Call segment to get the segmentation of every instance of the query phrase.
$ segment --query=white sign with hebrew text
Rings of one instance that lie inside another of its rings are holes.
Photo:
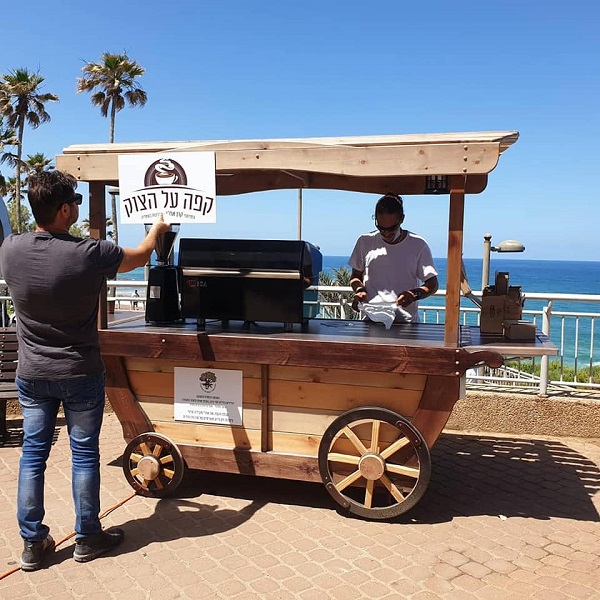
[[[216,195],[215,152],[165,152],[163,153],[143,153],[118,155],[120,218],[121,223],[141,223],[152,222],[161,214],[168,223],[216,223]]]
[[[243,372],[238,370],[231,370],[203,368],[174,367],[175,384],[174,405],[174,419],[178,421],[189,421],[228,425],[242,425],[242,390]]]

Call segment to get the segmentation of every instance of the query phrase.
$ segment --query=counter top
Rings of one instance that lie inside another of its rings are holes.
[[[117,320],[108,326],[110,331],[191,335],[202,333],[207,335],[261,337],[269,337],[273,339],[296,339],[343,342],[358,341],[371,344],[398,344],[427,347],[444,346],[444,324],[421,323],[395,324],[388,330],[381,324],[368,321],[328,319],[311,319],[305,327],[294,323],[291,331],[286,332],[282,323],[255,323],[247,324],[241,321],[230,321],[226,326],[220,321],[207,321],[205,329],[198,329],[195,323],[188,319],[187,323],[160,325],[146,323],[143,314],[134,317]],[[557,355],[558,349],[540,330],[536,330],[536,338],[533,342],[508,340],[501,334],[482,334],[477,326],[460,326],[460,347],[469,350],[490,350],[506,355],[530,356]]]

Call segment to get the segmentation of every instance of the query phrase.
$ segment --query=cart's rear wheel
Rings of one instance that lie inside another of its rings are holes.
[[[430,480],[431,464],[429,450],[423,436],[407,419],[387,409],[372,407],[364,407],[345,412],[333,421],[323,435],[319,449],[319,467],[322,480],[333,499],[349,512],[370,519],[385,519],[394,517],[411,509],[422,497]]]
[[[123,457],[123,468],[126,479],[139,495],[153,497],[162,497],[174,491],[181,482],[185,469],[184,460],[178,447],[165,436],[155,433],[144,433],[131,440],[125,450]]]

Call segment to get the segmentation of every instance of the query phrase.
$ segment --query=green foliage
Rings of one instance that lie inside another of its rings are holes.
[[[38,73],[31,72],[26,69],[16,69],[0,77],[0,113],[6,117],[8,126],[16,132],[19,145],[22,140],[20,135],[25,124],[35,129],[40,125],[47,122],[51,119],[44,106],[46,102],[59,100],[56,95],[49,93],[40,93],[41,86],[45,79]]]
[[[16,136],[14,130],[4,123],[4,118],[0,113],[0,164],[6,164],[10,167],[15,168],[17,156],[9,148],[17,145],[18,141]]]
[[[20,205],[20,228],[18,225],[18,217],[17,204],[14,200],[14,196],[6,203],[12,230],[14,232],[20,231],[21,232],[33,231],[36,227],[34,220],[30,211],[25,205]]]
[[[29,177],[34,173],[53,168],[52,163],[52,159],[47,157],[42,153],[37,153],[28,156],[27,160],[22,162],[22,167],[21,171],[25,174],[21,179],[18,191],[20,198],[20,206],[18,207],[15,199],[17,195],[17,187],[15,177],[0,180],[0,193],[6,197],[7,201],[7,207],[11,224],[11,228],[13,232],[23,232],[35,230],[35,223],[31,212],[24,204],[26,189]]]
[[[109,143],[114,142],[114,125],[116,112],[122,110],[126,105],[143,107],[147,100],[147,94],[140,86],[136,79],[146,73],[144,68],[125,54],[112,54],[104,52],[99,63],[87,62],[82,69],[83,76],[77,79],[77,92],[92,92],[91,100],[92,104],[99,107],[102,115],[106,117],[110,116],[110,130]]]
[[[55,167],[52,165],[53,159],[49,157],[47,157],[42,153],[39,152],[32,155],[28,155],[26,160],[24,162],[24,171],[27,175],[26,181],[32,174],[47,170],[51,170]]]
[[[84,234],[84,233],[81,226],[76,223],[77,224],[74,224],[70,227],[69,232],[72,236],[82,238],[89,237]]]
[[[353,295],[351,292],[323,292],[319,291],[319,302],[329,302],[336,303],[340,308],[334,307],[322,306],[322,313],[325,318],[334,318],[336,315],[336,310],[341,310],[341,318],[348,319],[359,319],[359,313],[353,310],[351,306]],[[350,286],[351,272],[346,266],[333,270],[333,276],[322,270],[319,277],[319,285],[324,286]]]
[[[40,74],[31,72],[26,69],[16,69],[0,76],[0,115],[6,118],[8,128],[13,131],[16,138],[16,154],[10,161],[14,163],[16,192],[14,196],[16,207],[16,223],[19,227],[18,232],[22,231],[20,227],[23,220],[21,216],[21,175],[25,170],[22,158],[24,130],[26,125],[34,129],[47,122],[51,119],[45,108],[47,102],[60,100],[57,95],[40,92],[44,79]]]
[[[128,105],[132,107],[137,106],[143,107],[147,101],[147,94],[135,80],[145,74],[145,69],[135,61],[131,60],[126,53],[116,54],[104,52],[99,63],[87,62],[82,69],[83,75],[77,79],[77,93],[88,92],[92,94],[91,99],[92,104],[100,108],[101,115],[107,118],[110,114],[109,142],[114,143],[114,137],[116,113]],[[118,235],[116,201],[114,194],[111,201],[111,212],[114,240],[118,244]]]
[[[562,381],[569,382],[590,383],[600,384],[600,365],[593,366],[590,373],[589,367],[578,369],[576,376],[574,367],[568,365],[564,365],[562,371]],[[507,366],[535,376],[539,376],[541,371],[541,365],[537,363],[534,365],[528,362],[507,361],[506,366]],[[552,381],[557,381],[561,380],[561,365],[560,361],[550,361],[548,369],[548,378]]]
[[[4,119],[0,113],[0,164],[6,164],[11,168],[15,168],[17,157],[10,147],[18,145],[14,130],[9,127],[5,124]],[[1,172],[0,175],[0,196],[6,196],[8,181]]]
[[[90,236],[90,222],[89,218],[85,218],[82,222],[81,227],[81,233],[80,237],[86,238]],[[110,218],[106,218],[106,239],[113,239],[113,231],[109,228],[111,228],[113,223]]]

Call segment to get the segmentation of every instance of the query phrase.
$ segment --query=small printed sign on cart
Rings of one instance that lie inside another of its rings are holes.
[[[143,223],[152,222],[162,213],[166,222],[173,223],[216,223],[216,185],[215,152],[165,152],[157,155],[147,153],[118,155],[120,216],[121,223]]]
[[[228,425],[242,425],[242,386],[243,372],[236,370],[174,367],[175,382],[174,415],[175,420]]]

